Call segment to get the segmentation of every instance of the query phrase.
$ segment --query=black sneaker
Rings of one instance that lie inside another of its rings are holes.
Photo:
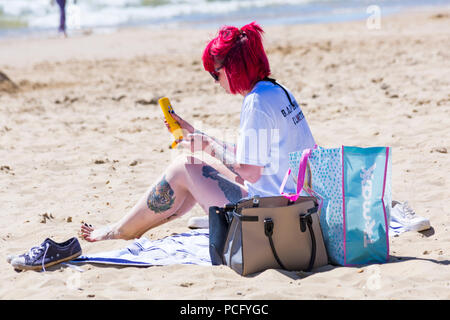
[[[74,237],[64,242],[58,243],[48,238],[39,246],[31,248],[27,253],[17,256],[12,257],[10,263],[15,269],[26,270],[39,270],[41,269],[45,271],[45,268],[62,262],[71,260],[81,255],[82,252],[81,247],[77,238]]]

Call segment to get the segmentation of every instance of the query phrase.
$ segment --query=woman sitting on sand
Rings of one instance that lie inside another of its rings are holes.
[[[151,186],[129,213],[111,227],[95,228],[86,224],[81,225],[81,236],[88,241],[96,241],[110,239],[132,239],[141,237],[148,230],[188,212],[197,202],[207,214],[210,206],[222,206],[231,202],[236,202],[242,198],[255,195],[266,196],[279,195],[279,189],[288,167],[288,153],[313,147],[315,143],[306,120],[299,106],[291,93],[272,79],[266,78],[271,74],[268,60],[262,44],[263,29],[254,22],[239,28],[228,26],[222,27],[215,38],[208,43],[202,57],[205,70],[209,72],[217,83],[230,94],[241,94],[244,98],[240,118],[240,130],[237,145],[221,141],[198,131],[186,121],[174,114],[174,117],[188,135],[182,143],[190,147],[192,152],[202,151],[221,161],[202,160],[193,156],[183,156],[168,166],[157,182]],[[285,192],[295,192],[296,186],[291,179],[285,186]]]

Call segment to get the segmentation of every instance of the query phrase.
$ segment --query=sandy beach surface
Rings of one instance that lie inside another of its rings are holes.
[[[68,38],[0,39],[0,106],[0,299],[450,299],[450,208],[450,71],[450,9],[436,8],[381,18],[381,29],[369,29],[364,21],[328,24],[277,26],[265,27],[265,43],[274,77],[291,89],[301,106],[318,144],[325,147],[345,145],[366,146],[391,146],[393,150],[393,199],[408,201],[417,214],[430,219],[432,228],[424,232],[407,232],[390,239],[391,259],[389,263],[358,268],[325,266],[311,273],[270,270],[244,278],[225,266],[172,265],[144,268],[83,265],[84,273],[62,266],[49,268],[48,272],[16,272],[6,261],[6,255],[22,253],[49,237],[59,242],[77,235],[81,220],[100,226],[117,221],[133,206],[179,152],[167,149],[172,138],[165,128],[157,99],[163,96],[170,97],[176,112],[211,134],[234,132],[238,126],[242,96],[227,95],[202,68],[201,55],[206,42],[215,35],[216,29],[178,30],[149,28],[125,29],[109,34],[78,35]],[[201,208],[197,206],[182,217],[147,232],[144,236],[154,239],[189,230],[186,225],[190,217],[203,215]],[[123,248],[129,242],[118,240],[89,243],[80,239],[84,254]]]

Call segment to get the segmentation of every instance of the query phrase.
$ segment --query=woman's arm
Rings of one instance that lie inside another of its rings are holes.
[[[241,164],[236,161],[236,145],[227,142],[221,141],[202,132],[196,131],[194,133],[189,135],[187,139],[191,144],[191,152],[199,151],[203,151],[222,162],[229,170],[237,176],[236,181],[243,184],[244,180],[254,183],[258,181],[261,176],[264,167],[255,165]]]
[[[263,171],[263,167],[259,166],[244,164],[240,164],[236,162],[236,145],[219,140],[208,135],[196,129],[186,121],[174,113],[173,118],[178,121],[181,127],[185,132],[185,141],[190,144],[191,152],[203,151],[215,158],[219,160],[236,176],[235,181],[241,184],[244,184],[244,180],[254,183],[259,180]]]

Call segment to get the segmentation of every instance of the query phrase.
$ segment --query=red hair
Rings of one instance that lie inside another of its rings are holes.
[[[260,26],[254,22],[244,26],[240,29],[232,26],[224,26],[218,32],[217,36],[208,43],[203,53],[202,59],[205,71],[214,72],[214,62],[223,66],[230,86],[230,90],[232,94],[242,93],[251,90],[256,82],[270,75],[270,69],[269,62],[262,44],[262,35],[264,32]]]

